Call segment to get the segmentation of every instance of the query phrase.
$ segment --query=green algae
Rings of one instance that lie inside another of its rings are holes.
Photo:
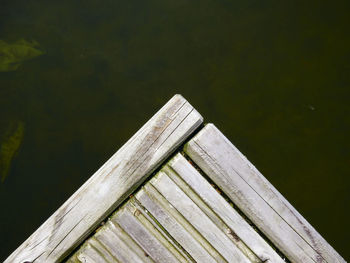
[[[4,182],[9,173],[11,166],[11,164],[19,149],[23,140],[24,130],[24,123],[21,121],[17,121],[12,123],[11,123],[1,143],[0,152],[0,172],[1,182]]]
[[[17,70],[24,61],[29,60],[44,54],[44,52],[39,47],[38,42],[34,41],[28,41],[21,39],[17,41],[12,43],[8,43],[0,39],[0,72],[4,72],[13,71]]]

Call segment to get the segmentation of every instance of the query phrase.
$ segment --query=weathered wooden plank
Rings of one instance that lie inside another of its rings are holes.
[[[20,262],[56,262],[61,260],[73,249],[109,214],[138,186],[150,175],[152,171],[180,145],[202,122],[202,118],[182,96],[176,95],[159,111],[119,150],[79,189],[35,232],[16,250],[8,258],[5,263]]]
[[[118,223],[143,249],[155,262],[170,262],[168,263],[177,262],[181,262],[179,258],[180,254],[179,253],[175,254],[173,245],[169,242],[167,242],[167,239],[151,225],[147,225],[145,221],[140,222],[136,217],[141,215],[139,211],[132,208],[130,203],[127,203],[125,207],[120,210],[116,215],[112,217],[112,221]]]
[[[157,176],[150,180],[151,184],[169,201],[171,205],[175,207],[197,230],[228,262],[251,262],[221,230],[217,227],[195,203],[172,181],[164,172],[160,171]]]
[[[240,249],[254,262],[271,262],[282,263],[284,261],[266,242],[238,213],[209,183],[180,153],[168,162],[168,169],[163,169],[167,174],[206,214],[220,229],[230,237],[233,237],[233,240]],[[195,194],[190,195],[192,189],[201,198],[199,201]],[[259,258],[252,257],[250,250]],[[206,203],[201,205],[201,200],[202,200]]]
[[[142,190],[137,193],[136,197],[142,204],[152,215],[181,246],[187,251],[196,262],[203,262],[212,263],[217,262],[207,250],[214,250],[209,244],[206,244],[206,249],[202,244],[207,242],[203,240],[200,234],[196,232],[188,222],[187,226],[183,226],[185,223],[183,218],[179,212],[170,206],[166,199],[157,192],[151,185],[147,184]],[[225,261],[219,256],[217,256],[221,262]],[[211,254],[217,255],[217,251]]]
[[[87,244],[82,250],[82,252],[79,256],[78,254],[78,258],[80,262],[93,263],[106,263],[106,262],[103,256],[94,248],[89,244]]]
[[[129,202],[132,204],[132,212],[137,219],[153,234],[153,236],[157,237],[160,242],[171,251],[171,253],[175,255],[178,260],[182,262],[188,262],[188,257],[184,250],[177,244],[174,240],[154,218],[144,206],[134,197],[132,197]]]
[[[89,247],[97,251],[103,258],[105,262],[106,263],[118,263],[117,259],[114,257],[113,256],[106,247],[104,242],[102,241],[105,241],[105,237],[102,232],[100,235],[96,235],[95,237],[90,239],[90,240],[86,243],[90,245]],[[77,257],[79,258],[83,258],[83,253],[82,253]]]
[[[178,261],[184,263],[189,262],[187,256],[184,252],[164,230],[149,214],[147,210],[133,197],[129,202],[128,206],[129,210],[138,220],[153,236],[157,238],[160,243],[166,248],[176,257]]]
[[[260,263],[261,261],[252,251],[249,247],[246,246],[242,240],[238,238],[238,237],[217,215],[201,198],[198,194],[194,192],[192,188],[184,182],[182,178],[180,178],[178,174],[176,174],[173,170],[166,166],[162,171],[166,173],[171,179],[200,209],[210,219],[237,247],[252,263]]]
[[[132,251],[134,250],[129,248],[126,243],[123,242],[110,228],[111,225],[114,225],[109,221],[107,226],[97,232],[94,236],[87,241],[87,243],[93,245],[94,241],[98,241],[95,243],[100,243],[104,246],[102,248],[95,245],[94,247],[97,248],[100,253],[106,257],[106,262],[115,262],[113,261],[122,262],[130,262],[140,263],[145,261],[140,259],[137,254]],[[87,249],[84,250],[78,253],[78,258],[83,258],[80,256],[85,254],[86,253]]]
[[[191,158],[225,193],[276,246],[293,262],[326,262],[330,263],[337,262],[346,262],[298,212],[263,176],[234,146],[214,125],[208,123],[185,147],[185,151]]]
[[[107,228],[105,233],[102,233],[105,237],[104,243],[112,255],[116,258],[121,262],[130,263],[136,263],[143,262],[150,263],[154,262],[147,254],[121,227],[114,222],[110,221],[107,224]]]
[[[138,244],[118,225],[109,220],[102,228],[98,230],[94,236],[88,240],[89,243],[91,239],[96,238],[104,245],[108,253],[112,255],[116,259],[120,262],[127,263],[139,263],[144,262],[149,263],[154,262]]]
[[[191,259],[187,257],[183,251],[163,230],[153,218],[149,215],[149,211],[144,208],[135,198],[131,198],[128,202],[113,215],[103,227],[99,228],[97,232],[90,238],[85,243],[71,258],[77,260],[69,262],[81,263],[85,263],[79,260],[84,256],[92,254],[97,251],[106,258],[106,262],[111,262],[110,255],[116,260],[121,263],[153,262],[152,257],[157,263],[159,259],[168,259],[169,255],[177,260],[176,262],[191,262]],[[92,249],[95,251],[90,251]]]

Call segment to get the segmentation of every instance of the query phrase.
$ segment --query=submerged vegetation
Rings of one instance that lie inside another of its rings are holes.
[[[16,121],[10,125],[1,143],[0,150],[0,172],[1,182],[4,182],[10,170],[11,164],[22,142],[24,133],[24,123],[21,121]]]
[[[21,39],[12,43],[8,43],[0,39],[0,72],[4,72],[13,71],[18,69],[22,62],[36,57],[45,53],[39,48],[39,44],[35,41],[28,41]]]

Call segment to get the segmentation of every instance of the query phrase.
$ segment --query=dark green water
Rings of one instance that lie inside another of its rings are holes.
[[[0,261],[6,257],[18,246],[42,223],[175,93],[180,93],[193,104],[208,122],[214,122],[225,134],[258,168],[345,259],[350,259],[349,247],[350,133],[350,6],[348,1],[242,1],[217,0],[187,1],[182,0],[118,1],[61,1],[3,0],[0,4],[0,40],[13,43],[21,39],[37,41],[45,54],[24,62],[14,71],[0,72],[0,145],[19,127],[24,128],[16,133],[20,146],[12,159],[6,178],[0,185]]]

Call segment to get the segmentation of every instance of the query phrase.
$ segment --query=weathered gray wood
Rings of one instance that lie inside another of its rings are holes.
[[[149,211],[144,208],[135,198],[131,198],[128,202],[113,215],[104,226],[97,230],[95,234],[85,242],[83,246],[70,259],[70,263],[85,263],[80,259],[88,255],[94,254],[96,250],[105,257],[107,262],[113,262],[106,259],[109,255],[113,256],[115,260],[122,263],[153,262],[165,262],[191,262],[191,259],[184,254],[182,248],[178,247],[176,243],[171,240],[167,235],[149,215]],[[97,246],[96,241],[101,244],[103,248]]]
[[[160,241],[162,245],[168,249],[177,259],[180,262],[189,262],[187,256],[181,248],[174,241],[164,230],[164,228],[160,227],[159,223],[154,220],[150,215],[149,217],[149,213],[135,198],[131,198],[129,209],[138,220],[146,228],[147,228],[150,233]]]
[[[346,262],[297,211],[293,207],[263,176],[232,144],[214,125],[208,123],[185,147],[185,151],[191,158],[225,193],[276,246],[293,262],[315,262],[319,263],[324,262]]]
[[[108,263],[118,263],[117,259],[111,254],[105,246],[105,243],[102,241],[105,241],[105,235],[102,235],[106,232],[101,232],[101,234],[100,235],[96,235],[95,238],[91,238],[88,243],[91,250],[92,249],[93,249],[98,252],[98,254],[102,256],[104,261]],[[80,259],[84,258],[84,253],[82,253],[77,257]],[[87,252],[88,248],[85,247],[85,254]]]
[[[101,240],[112,255],[117,258],[119,262],[132,263],[146,262],[149,263],[154,262],[134,240],[130,236],[126,234],[124,230],[118,225],[109,221],[106,225],[106,231],[101,231],[101,238],[103,235],[104,240]]]
[[[60,261],[73,249],[109,214],[138,186],[148,177],[151,172],[181,144],[202,122],[202,118],[182,96],[176,95],[158,112],[80,188],[35,232],[16,250],[8,258],[5,263],[40,262],[48,263]]]
[[[110,255],[120,262],[143,262],[139,260],[145,253],[156,262],[169,262],[173,260],[181,262],[271,262],[282,263],[283,261],[237,212],[214,189],[180,153],[173,158],[121,208],[114,214],[106,224],[97,231],[73,257],[78,258],[75,262],[82,263],[81,258],[86,255],[91,257],[97,251],[106,258]],[[133,251],[135,245],[142,248],[136,259],[130,260],[136,255]],[[116,240],[115,236],[128,236],[128,244],[134,243],[128,246],[120,238]],[[104,245],[101,249],[98,244]],[[111,258],[105,262],[111,262]]]
[[[151,258],[147,256],[143,249],[118,225],[110,220],[94,235],[95,236],[87,241],[88,243],[95,238],[99,240],[105,247],[107,251],[102,254],[108,253],[120,262],[129,263],[139,263],[143,262],[150,263],[154,261]],[[83,252],[77,253],[79,254]]]
[[[192,188],[184,182],[182,178],[171,169],[166,166],[163,170],[171,179],[200,209],[230,240],[235,244],[252,263],[260,263],[261,261],[252,251],[252,250],[243,243],[238,237],[217,215],[201,198],[198,194],[194,192]]]
[[[102,227],[90,238],[86,242],[72,258],[76,258],[75,262],[84,263],[83,259],[86,258],[96,257],[96,251],[104,259],[97,258],[102,263],[102,259],[105,263],[117,261],[122,263],[153,262],[190,262],[179,250],[173,242],[169,240],[164,232],[158,227],[153,224],[150,217],[146,215],[145,209],[137,204],[135,198],[129,201],[111,217],[106,224]]]
[[[184,262],[189,262],[191,261],[188,255],[168,233],[164,229],[159,223],[149,212],[136,198],[132,197],[130,201],[136,213],[134,213],[138,219],[153,235],[157,237],[161,232],[161,236],[157,238],[162,242],[162,244],[165,246],[177,257],[179,261]]]
[[[141,216],[141,221],[135,219],[141,215],[141,212],[138,210],[133,208],[129,202],[125,207],[114,216],[112,217],[112,221],[116,222],[135,240],[152,259],[156,262],[170,262],[168,263],[177,262],[185,262],[184,258],[181,258],[181,254],[175,252],[176,250],[170,242],[150,223],[145,222]]]
[[[133,250],[128,247],[119,237],[119,236],[115,234],[110,228],[111,223],[109,222],[106,226],[103,231],[98,231],[96,235],[88,240],[87,244],[89,244],[100,252],[100,254],[104,256],[107,262],[117,262],[121,261],[126,262],[132,262],[139,263],[143,262]],[[88,252],[88,248],[86,248],[79,253],[78,254],[78,258],[81,259],[84,255],[84,254]],[[101,246],[97,246],[98,243]]]
[[[218,261],[213,258],[207,250],[214,250],[208,243],[205,249],[202,245],[203,243],[207,243],[201,236],[201,235],[194,230],[189,223],[185,227],[183,217],[175,209],[170,207],[170,204],[150,185],[148,184],[135,196],[144,206],[166,230],[171,236],[175,238],[178,243],[190,254],[192,258],[198,262],[202,262],[213,263]],[[219,260],[224,261],[219,255]],[[212,252],[213,255],[218,254]]]
[[[230,237],[232,237],[234,243],[254,262],[271,262],[282,263],[284,261],[266,242],[238,213],[209,183],[179,152],[173,159],[168,162],[168,166],[163,169],[167,174],[206,214],[220,229]],[[254,257],[253,255],[249,255],[250,249],[258,258]],[[196,197],[195,194],[190,194],[192,190],[200,197]],[[201,204],[202,199],[206,204]]]
[[[197,230],[228,262],[251,262],[222,231],[218,228],[196,204],[165,174],[162,170],[158,175],[150,180],[151,184],[169,201],[171,205],[175,207]]]
[[[89,244],[87,244],[86,247],[83,248],[83,250],[82,254],[78,256],[78,258],[81,262],[88,263],[106,263],[106,262],[102,255],[94,248]]]

